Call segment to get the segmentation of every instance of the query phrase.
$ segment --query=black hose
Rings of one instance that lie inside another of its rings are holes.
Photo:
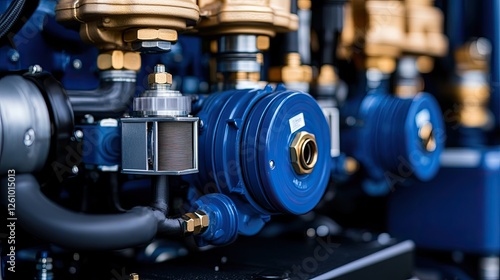
[[[31,0],[28,1],[24,0],[13,0],[10,4],[6,11],[0,16],[0,40],[2,40],[5,36],[11,32],[15,32],[23,26],[24,22],[20,22],[20,20],[27,20],[31,15],[34,11],[38,5],[39,1]]]
[[[168,214],[168,204],[169,186],[168,177],[165,175],[161,175],[157,176],[154,176],[153,179],[153,203],[152,207],[160,211],[166,215]]]
[[[18,223],[29,232],[45,240],[68,248],[80,250],[109,250],[127,248],[145,244],[151,241],[157,233],[173,235],[183,235],[182,219],[167,219],[162,212],[146,207],[136,207],[121,214],[91,215],[72,212],[57,205],[44,196],[36,179],[30,174],[21,174],[16,176],[16,207],[15,211]],[[3,192],[1,202],[7,206],[7,195]],[[7,179],[3,178],[2,185],[7,186]],[[7,192],[7,187],[2,191]]]

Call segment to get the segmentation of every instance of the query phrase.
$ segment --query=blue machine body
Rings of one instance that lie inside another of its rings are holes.
[[[97,87],[99,83],[98,78],[96,60],[98,52],[96,48],[81,41],[78,31],[67,29],[55,21],[55,7],[58,1],[54,0],[40,0],[40,4],[35,12],[19,31],[11,40],[11,44],[3,45],[0,49],[0,70],[5,71],[12,71],[25,70],[35,62],[41,66],[46,71],[50,72],[59,79],[65,88],[70,89],[92,89]],[[0,4],[0,10],[5,10],[11,1],[3,1]]]
[[[113,121],[107,120],[103,120],[96,124],[80,125],[76,128],[83,132],[83,136],[82,163],[100,166],[118,166],[121,162],[121,136],[120,129],[117,124],[117,120],[113,120],[117,125],[107,125],[104,123],[113,123]]]
[[[445,131],[441,111],[437,102],[432,95],[425,93],[419,93],[415,97],[407,99],[398,98],[385,93],[381,88],[368,93],[361,101],[357,111],[353,113],[356,120],[355,126],[341,132],[341,149],[361,162],[369,176],[362,187],[371,195],[385,195],[403,178],[414,178],[424,181],[431,179],[437,172],[439,168],[439,156],[443,150],[445,138]],[[425,149],[419,136],[419,129],[427,123],[432,124],[436,147],[431,152]]]
[[[419,247],[443,250],[458,250],[471,253],[486,254],[497,254],[500,250],[500,146],[480,149],[461,148],[445,150],[442,156],[442,166],[436,177],[428,183],[417,183],[407,188],[401,188],[392,194],[389,203],[388,220],[390,232],[395,236],[414,240]]]
[[[225,194],[235,203],[238,213],[238,233],[246,235],[256,234],[270,218],[272,214],[285,213],[302,214],[311,210],[320,200],[328,183],[331,161],[329,156],[330,144],[328,125],[320,108],[310,95],[300,92],[284,90],[280,85],[275,91],[269,86],[264,89],[246,90],[234,90],[213,94],[204,100],[201,111],[197,114],[203,124],[199,136],[199,173],[187,177],[193,187],[203,194],[217,192]],[[297,174],[291,164],[289,147],[295,136],[303,130],[315,135],[319,152],[316,164],[311,174]],[[299,125],[290,123],[298,119]]]

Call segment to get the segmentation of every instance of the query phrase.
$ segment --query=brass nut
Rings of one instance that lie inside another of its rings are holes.
[[[318,78],[317,79],[317,84],[320,85],[328,85],[337,83],[338,77],[333,66],[325,64],[326,65],[321,66]]]
[[[139,53],[133,52],[126,52],[119,50],[114,50],[99,54],[97,61],[98,68],[101,70],[111,70],[109,69],[120,70],[124,69],[127,70],[132,70],[136,71],[140,70],[141,64],[141,58]]]
[[[148,75],[148,83],[151,84],[172,84],[172,76],[171,74],[166,72],[161,72],[163,73],[152,73]]]
[[[318,156],[318,149],[316,141],[315,136],[309,132],[301,131],[295,137],[290,146],[290,152],[291,162],[294,169],[296,173],[301,174],[308,174],[312,173],[313,169],[317,162]]]
[[[359,164],[357,160],[351,157],[346,157],[344,162],[344,166],[343,167],[345,172],[349,175],[351,175],[355,173],[359,168]]]
[[[265,51],[269,49],[270,45],[270,38],[267,36],[257,36],[256,46],[258,50]]]
[[[186,214],[182,216],[184,233],[187,234],[199,234],[203,232],[208,226],[209,224],[209,220],[208,215],[203,212],[203,211],[198,210],[193,213],[186,213]]]
[[[301,65],[301,59],[299,53],[290,53],[286,55],[285,60],[286,65],[282,67],[273,67],[269,69],[269,80],[275,82],[283,82],[287,83],[292,82],[301,82],[310,83],[312,79],[312,68],[307,65]]]
[[[174,42],[178,39],[177,31],[170,29],[152,29],[146,28],[148,29],[137,29],[127,30],[124,34],[124,42],[147,41],[158,41],[158,40]]]
[[[200,219],[200,221],[202,229],[202,231],[208,227],[209,225],[209,216],[205,213],[202,211],[198,210],[193,213]]]

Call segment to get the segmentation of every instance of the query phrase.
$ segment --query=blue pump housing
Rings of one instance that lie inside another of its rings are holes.
[[[409,99],[398,98],[377,90],[369,93],[363,98],[355,117],[357,121],[355,126],[342,132],[341,148],[347,155],[352,156],[362,163],[370,179],[365,181],[363,187],[369,194],[376,195],[386,194],[397,183],[410,178],[415,178],[422,181],[427,181],[435,176],[439,168],[439,157],[444,147],[445,131],[441,112],[437,102],[432,95],[425,93],[420,93]],[[429,151],[425,148],[419,135],[420,128],[427,123],[432,124],[435,148]]]
[[[256,234],[270,218],[270,215],[280,213],[303,214],[313,209],[320,200],[326,188],[331,168],[329,129],[325,118],[318,104],[309,94],[287,90],[280,86],[275,91],[269,86],[263,89],[245,90],[234,90],[213,94],[204,100],[201,111],[197,114],[202,124],[199,135],[199,173],[191,175],[186,179],[203,194],[216,192],[226,194],[235,203],[238,213],[238,233],[246,235]],[[317,162],[311,174],[297,174],[292,167],[289,147],[295,136],[303,130],[315,135],[318,152]]]

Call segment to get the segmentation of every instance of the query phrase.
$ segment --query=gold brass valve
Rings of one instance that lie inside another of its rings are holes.
[[[290,152],[291,162],[294,169],[296,173],[301,174],[308,174],[312,173],[313,169],[316,164],[318,157],[318,149],[315,137],[314,135],[308,132],[302,131],[297,134],[292,142],[290,146]]]
[[[195,24],[199,18],[199,9],[194,0],[187,0],[158,1],[154,0],[132,0],[128,1],[114,0],[104,0],[100,1],[90,0],[60,0],[56,7],[56,19],[61,22],[69,22],[74,21],[80,23],[80,35],[83,40],[94,45],[103,50],[134,50],[144,52],[168,51],[170,47],[169,43],[177,41],[177,32],[182,31]]]
[[[455,86],[455,94],[454,99],[460,105],[458,108],[458,117],[460,124],[466,127],[485,127],[491,120],[491,114],[488,107],[490,99],[490,88],[487,77],[489,74],[489,58],[491,54],[491,44],[486,38],[479,38],[468,42],[455,51],[455,59],[457,67],[457,74],[460,79],[459,83]]]
[[[273,67],[269,69],[269,81],[274,82],[282,82],[286,83],[301,82],[307,83],[311,82],[312,78],[312,68],[307,65],[301,65],[301,61],[299,53],[290,53],[286,55],[285,62],[285,66],[279,67]]]
[[[394,71],[396,66],[396,59],[404,53],[419,56],[435,57],[445,55],[448,47],[448,42],[443,33],[443,14],[439,9],[433,6],[433,0],[391,0],[387,1],[377,0],[354,0],[345,5],[345,12],[344,29],[342,33],[337,51],[337,55],[341,58],[348,59],[354,58],[358,67],[363,69],[376,68],[385,73],[390,73]],[[428,66],[433,64],[426,63],[425,71],[429,71]]]
[[[286,32],[298,29],[298,16],[290,13],[291,2],[287,0],[270,0],[266,1],[244,0],[198,0],[198,4],[200,8],[201,19],[196,28],[204,35],[252,34],[259,35],[264,35],[272,37],[278,32]]]

